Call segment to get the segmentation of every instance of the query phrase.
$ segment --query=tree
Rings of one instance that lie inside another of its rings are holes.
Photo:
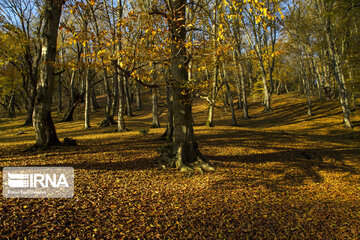
[[[47,147],[57,145],[60,143],[56,133],[55,127],[51,115],[52,96],[54,87],[54,65],[56,57],[57,38],[59,25],[62,9],[64,2],[63,0],[45,0],[42,11],[44,22],[41,32],[41,42],[42,50],[40,66],[40,78],[37,87],[37,92],[33,116],[33,123],[36,134],[36,141],[35,146],[40,147]]]
[[[170,47],[171,51],[170,66],[170,84],[172,85],[173,95],[174,129],[174,134],[173,143],[170,151],[164,154],[164,158],[170,166],[174,166],[181,171],[191,171],[192,167],[196,166],[205,170],[215,170],[203,157],[198,148],[198,145],[195,136],[193,127],[191,95],[190,90],[187,86],[188,82],[188,74],[187,69],[189,61],[189,56],[187,55],[186,42],[187,38],[186,37],[187,32],[186,25],[186,11],[187,5],[185,0],[172,1],[166,1],[164,9],[159,9],[160,6],[152,5],[152,14],[160,14],[166,17],[170,33]]]
[[[33,122],[32,117],[34,108],[36,93],[36,87],[39,76],[39,68],[41,52],[41,47],[39,43],[39,33],[43,23],[42,15],[38,15],[39,9],[38,1],[24,0],[9,0],[0,2],[0,10],[1,26],[10,38],[6,45],[2,46],[0,58],[4,61],[9,63],[16,67],[22,77],[23,97],[27,113],[24,125],[27,126],[31,126]],[[12,44],[15,48],[11,46]]]

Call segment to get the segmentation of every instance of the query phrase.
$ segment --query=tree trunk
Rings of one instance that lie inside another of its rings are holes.
[[[25,107],[26,107],[26,119],[24,125],[25,126],[32,126],[33,124],[33,114],[36,96],[37,95],[36,88],[37,82],[37,78],[31,75],[29,76],[28,89],[27,87],[28,93],[28,100],[26,101],[27,103]]]
[[[326,23],[326,37],[328,48],[329,53],[331,58],[331,61],[333,66],[334,76],[338,85],[340,102],[343,114],[343,120],[346,128],[352,128],[352,124],[350,120],[350,112],[349,107],[348,94],[342,69],[340,59],[338,55],[334,41],[332,36],[331,23],[330,16],[327,16]]]
[[[306,75],[306,74],[302,60],[301,61],[301,68],[300,77],[302,78],[304,86],[305,92],[307,98],[308,108],[307,113],[310,117],[312,115],[311,106],[311,100],[309,86],[309,81]]]
[[[168,117],[167,128],[165,132],[160,138],[160,139],[165,140],[172,141],[173,139],[174,122],[173,103],[172,87],[166,86],[167,94],[167,101],[168,113]]]
[[[110,118],[111,122],[115,123],[114,121],[114,117],[118,109],[119,99],[119,91],[117,77],[116,72],[114,72],[113,75],[113,93],[114,91],[113,97],[112,108],[112,112]]]
[[[230,87],[227,81],[227,76],[225,66],[223,62],[222,66],[223,70],[223,80],[225,84],[226,88],[226,97],[227,97],[231,112],[232,120],[232,126],[236,126],[238,125],[236,121],[235,111],[234,108],[232,96]]]
[[[60,144],[51,116],[51,107],[54,84],[54,73],[53,62],[55,62],[56,56],[57,36],[63,1],[55,0],[46,0],[44,3],[43,15],[44,13],[44,23],[41,36],[42,52],[40,67],[40,79],[38,83],[33,118],[33,123],[36,135],[36,141],[35,146],[40,147],[47,147]]]
[[[263,89],[264,93],[264,103],[265,107],[264,112],[268,112],[271,111],[270,98],[270,94],[267,86],[266,79],[266,74],[264,71],[262,74]]]
[[[75,89],[74,87],[74,83],[75,79],[76,71],[74,70],[71,75],[70,84],[70,90],[69,88],[70,93],[69,104],[68,109],[64,115],[62,120],[60,121],[63,122],[73,121],[73,114],[75,109],[77,105],[80,101],[80,94]],[[76,91],[76,95],[75,92],[75,91]]]
[[[170,3],[171,9],[169,9],[171,12],[169,22],[169,26],[172,38],[171,47],[171,79],[173,82],[173,91],[174,123],[174,134],[173,145],[171,151],[167,156],[167,159],[170,165],[174,166],[181,171],[188,171],[192,169],[191,167],[195,166],[205,170],[214,170],[214,168],[204,161],[203,157],[199,150],[194,134],[192,117],[191,102],[191,95],[189,89],[186,89],[185,85],[188,81],[187,65],[186,42],[186,31],[185,27],[186,21],[186,16],[185,12],[186,0],[171,0]]]
[[[91,108],[91,112],[94,113],[96,112],[99,107],[97,102],[95,88],[93,75],[92,75],[91,80],[91,88],[90,92]],[[93,70],[92,73],[93,74]]]
[[[58,102],[57,109],[58,113],[62,113],[63,109],[62,102],[62,86],[61,73],[58,78],[58,89],[57,87],[58,93]]]
[[[157,89],[153,88],[151,89],[152,97],[152,123],[151,128],[159,128],[160,126],[158,112],[157,92]]]
[[[8,106],[8,114],[10,118],[16,117],[15,116],[15,93],[13,92],[12,91]]]
[[[214,127],[213,121],[214,111],[214,104],[215,103],[211,102],[208,108],[208,112],[206,126],[209,127]]]
[[[126,131],[126,128],[124,118],[125,113],[124,108],[125,108],[124,89],[124,84],[123,86],[124,81],[122,76],[118,74],[119,97],[119,105],[118,114],[117,127],[118,125],[117,131],[122,132]]]
[[[214,71],[213,82],[211,92],[210,102],[208,110],[208,114],[207,119],[206,126],[210,127],[214,127],[213,119],[214,113],[215,101],[218,89],[217,90],[218,75],[218,71],[219,67],[217,63],[217,60],[215,60],[215,67]]]
[[[90,124],[90,81],[91,73],[90,69],[87,69],[86,73],[85,86],[85,106],[84,117],[85,121],[84,124],[84,129],[88,129],[91,127]]]
[[[114,124],[113,120],[111,117],[111,112],[113,105],[113,103],[111,97],[111,92],[109,84],[107,77],[107,72],[105,68],[104,71],[103,79],[105,87],[106,95],[106,99],[105,114],[105,118],[100,124],[100,126],[109,126],[113,124]]]
[[[118,82],[119,94],[119,102],[118,107],[119,105],[118,113],[117,126],[117,130],[118,132],[122,132],[127,130],[125,125],[124,116],[125,99],[124,98],[124,80],[122,75],[118,74],[118,71],[117,66],[120,66],[121,62],[121,59],[118,59],[117,62],[114,62],[114,73],[117,75],[116,78]],[[122,31],[121,24],[118,24],[118,29],[117,33],[118,43],[116,46],[116,50],[121,53],[122,47],[122,36],[120,35]],[[118,0],[118,19],[119,23],[122,20],[123,12],[122,0]]]
[[[245,119],[249,119],[248,111],[248,107],[247,98],[246,89],[244,73],[243,66],[239,64],[240,72],[241,88],[243,100],[242,104],[243,106],[243,118]]]
[[[126,75],[123,79],[124,83],[124,91],[126,102],[126,112],[128,117],[132,117],[133,115],[132,113],[131,100],[129,87],[129,83],[128,78]]]
[[[142,109],[141,102],[141,97],[140,99],[141,93],[141,85],[138,81],[136,84],[136,110],[139,111]]]

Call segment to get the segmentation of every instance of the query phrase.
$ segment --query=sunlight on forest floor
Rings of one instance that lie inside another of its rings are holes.
[[[222,107],[215,110],[215,128],[205,128],[206,106],[200,103],[193,106],[196,135],[201,151],[218,170],[210,173],[189,175],[171,169],[159,170],[155,163],[159,157],[158,149],[165,143],[157,140],[165,130],[167,116],[163,100],[160,108],[162,129],[151,129],[147,135],[141,136],[138,130],[150,128],[151,122],[150,106],[145,106],[145,110],[134,112],[134,117],[126,118],[127,127],[132,131],[116,134],[115,126],[104,128],[98,126],[104,116],[103,109],[91,115],[91,130],[83,130],[83,115],[80,106],[75,114],[75,122],[57,123],[61,118],[61,114],[54,114],[54,119],[59,138],[70,137],[76,139],[79,145],[72,147],[59,147],[45,151],[26,152],[22,150],[34,143],[35,134],[32,127],[21,127],[25,117],[0,118],[0,167],[37,165],[56,166],[73,166],[75,170],[75,197],[71,199],[0,199],[0,238],[7,236],[11,238],[37,236],[47,238],[66,236],[83,239],[93,238],[190,239],[275,239],[356,239],[360,237],[360,110],[350,116],[356,127],[352,130],[343,128],[341,111],[338,101],[314,102],[313,109],[314,116],[306,116],[306,100],[293,95],[274,96],[272,112],[263,113],[259,102],[251,102],[249,112],[251,120],[241,119],[242,111],[237,109],[238,127],[231,126],[230,113],[224,113]]]

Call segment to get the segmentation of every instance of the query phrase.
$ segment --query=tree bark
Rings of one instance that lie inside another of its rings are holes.
[[[118,109],[119,99],[119,91],[117,77],[116,72],[114,72],[113,75],[113,93],[114,91],[113,97],[112,108],[112,112],[110,118],[111,121],[114,122],[114,117]]]
[[[40,79],[37,86],[37,92],[33,116],[33,123],[36,135],[36,141],[35,146],[40,147],[47,147],[60,144],[51,115],[51,107],[54,84],[54,71],[53,64],[56,58],[57,37],[60,18],[62,9],[63,1],[55,0],[46,0],[44,3],[43,15],[44,13],[44,25],[41,31],[41,35],[42,51],[40,67]]]
[[[90,124],[90,81],[91,73],[90,69],[87,69],[86,73],[85,84],[85,103],[84,118],[85,120],[84,125],[84,129],[88,129],[91,127]]]
[[[174,121],[173,104],[173,100],[172,87],[170,86],[166,86],[167,94],[167,99],[168,115],[167,128],[165,132],[159,139],[171,141],[173,140]]]
[[[129,85],[128,76],[126,76],[123,78],[124,84],[124,91],[126,102],[126,112],[128,117],[132,117],[133,116],[132,112],[131,99]]]
[[[141,97],[141,86],[139,82],[137,82],[136,85],[136,110],[139,111],[142,109],[141,100],[140,95]]]
[[[158,108],[157,93],[158,89],[153,88],[151,89],[152,95],[152,123],[151,128],[159,128],[160,126],[158,112]]]
[[[122,132],[126,131],[125,120],[124,122],[125,108],[124,90],[124,86],[123,84],[124,82],[121,75],[118,75],[118,79],[119,95],[119,107],[118,112],[117,127],[118,125],[117,131]]]
[[[15,116],[15,93],[13,92],[12,91],[8,106],[8,114],[10,118],[16,117]]]

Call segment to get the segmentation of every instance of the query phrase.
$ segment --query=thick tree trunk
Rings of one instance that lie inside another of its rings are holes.
[[[160,126],[158,112],[157,92],[158,90],[154,88],[151,89],[152,97],[152,123],[151,128],[159,128]]]
[[[170,0],[171,11],[169,25],[172,37],[171,48],[172,55],[171,62],[171,79],[173,83],[173,96],[174,118],[174,136],[172,149],[166,157],[168,163],[181,171],[188,171],[195,167],[206,170],[214,170],[214,168],[204,161],[203,157],[199,150],[194,134],[193,125],[191,106],[191,95],[188,89],[184,87],[188,80],[187,66],[186,41],[186,28],[185,30],[186,16],[185,12],[186,6],[186,0]]]
[[[54,74],[53,63],[56,57],[57,37],[58,29],[61,13],[63,1],[55,0],[46,0],[44,3],[43,15],[44,13],[44,23],[41,36],[42,52],[40,67],[40,81],[38,82],[37,91],[33,116],[33,123],[36,135],[36,141],[35,146],[40,147],[47,147],[60,144],[59,140],[57,136],[51,115],[51,107],[54,84]]]

